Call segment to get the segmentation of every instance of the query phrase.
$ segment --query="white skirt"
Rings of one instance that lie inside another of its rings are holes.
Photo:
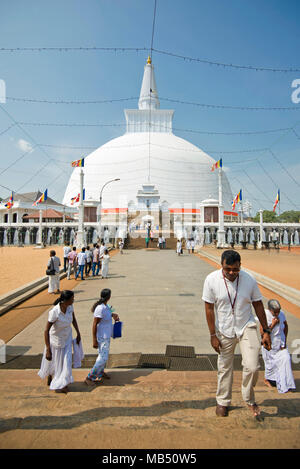
[[[265,378],[272,381],[276,381],[276,386],[279,393],[286,393],[290,389],[294,389],[296,388],[293,376],[291,364],[291,360],[290,355],[287,348],[280,350],[272,350],[268,351],[262,346],[262,355],[264,360],[265,366]]]
[[[50,386],[50,390],[56,390],[61,389],[67,386],[68,384],[73,383],[72,368],[72,333],[66,343],[65,347],[61,348],[55,347],[50,344],[52,355],[52,360],[50,361],[46,359],[46,347],[45,347],[41,364],[41,367],[38,375],[43,379],[50,375],[52,379]]]
[[[48,291],[49,293],[53,293],[58,290],[59,290],[60,282],[60,278],[59,273],[54,274],[56,275],[49,275],[49,282]]]
[[[108,275],[109,265],[107,264],[103,264],[102,269],[102,277],[107,277]]]

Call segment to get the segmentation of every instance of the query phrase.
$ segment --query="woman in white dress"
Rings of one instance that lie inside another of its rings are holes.
[[[110,257],[107,249],[105,249],[104,254],[102,258],[102,278],[106,278],[108,277],[108,273]]]
[[[272,347],[270,351],[269,351],[262,347],[262,354],[265,365],[265,377],[264,382],[268,387],[272,387],[271,382],[276,382],[276,386],[279,393],[285,393],[292,389],[296,389],[291,366],[291,359],[287,347],[287,341],[288,325],[280,304],[277,300],[273,299],[268,302],[268,309],[266,309],[266,316],[269,328],[271,329],[271,339]]]
[[[74,292],[69,290],[64,290],[59,297],[54,303],[54,307],[48,312],[48,320],[44,334],[45,340],[45,347],[40,370],[37,374],[43,379],[48,377],[48,384],[51,390],[64,393],[68,392],[68,384],[73,383],[72,370],[72,330],[71,325],[72,323],[77,333],[76,343],[79,344],[81,339],[79,330],[74,313],[73,303],[74,301]]]
[[[93,367],[85,379],[85,384],[90,385],[100,384],[103,378],[110,378],[104,371],[109,355],[110,345],[110,341],[112,334],[112,330],[113,326],[112,321],[112,317],[115,321],[119,321],[119,316],[112,312],[112,307],[107,304],[111,297],[111,289],[102,289],[99,301],[94,304],[91,311],[94,313],[94,318],[92,330],[93,344],[93,348],[98,349],[98,356]]]

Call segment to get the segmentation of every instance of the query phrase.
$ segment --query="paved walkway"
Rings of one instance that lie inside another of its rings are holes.
[[[196,256],[185,254],[179,257],[172,250],[128,250],[123,255],[117,254],[111,258],[110,269],[110,278],[105,280],[91,277],[83,281],[78,280],[75,289],[75,312],[81,333],[85,354],[95,354],[96,350],[92,348],[91,331],[93,316],[90,311],[92,305],[99,297],[101,289],[107,287],[112,290],[111,302],[124,324],[123,339],[112,340],[111,354],[130,353],[165,353],[167,345],[179,345],[194,346],[197,354],[215,353],[210,345],[202,297],[203,282],[207,274],[216,269]],[[42,353],[44,346],[43,333],[47,319],[47,310],[43,314],[8,343],[7,351],[8,355],[17,355],[21,354],[34,355]],[[300,337],[300,320],[287,312],[287,318],[289,325],[288,345]],[[237,347],[236,353],[240,353]]]

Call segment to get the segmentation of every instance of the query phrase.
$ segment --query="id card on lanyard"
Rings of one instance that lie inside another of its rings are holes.
[[[232,300],[229,291],[228,287],[223,271],[222,272],[222,273],[224,281],[228,296],[231,306],[232,310],[232,314],[234,314],[234,307],[236,302],[238,290],[239,280],[239,274],[237,277],[237,284],[235,296],[233,302]]]

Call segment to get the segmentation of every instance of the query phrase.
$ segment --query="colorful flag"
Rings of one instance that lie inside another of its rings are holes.
[[[76,160],[71,163],[72,167],[84,167],[84,158],[82,159]]]
[[[238,202],[242,201],[242,188],[233,200],[232,203],[232,209],[234,210],[237,203],[240,203]]]
[[[12,208],[13,204],[14,206],[13,197],[13,191],[8,201],[5,205],[6,208],[8,209]]]
[[[217,162],[212,165],[211,170],[212,171],[213,171],[218,168],[222,168],[222,157],[221,159],[217,161]]]
[[[72,198],[71,199],[71,205],[74,205],[74,203],[78,203],[80,200],[80,193],[78,193],[77,196],[76,196]],[[85,189],[83,189],[83,200],[85,200]]]
[[[37,206],[38,204],[47,200],[47,188],[43,193],[33,204],[33,206]]]
[[[274,206],[273,207],[273,212],[275,212],[278,202],[279,204],[280,198],[280,191],[278,188],[278,190]]]
[[[78,193],[78,195],[72,198],[71,199],[71,205],[75,205],[73,204],[79,202],[80,198],[80,193]]]

